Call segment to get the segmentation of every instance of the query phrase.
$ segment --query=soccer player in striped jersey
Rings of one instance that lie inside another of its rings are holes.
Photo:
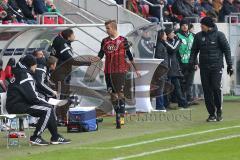
[[[125,103],[124,92],[125,78],[126,74],[130,67],[126,60],[126,55],[134,68],[138,77],[140,77],[140,73],[138,72],[134,62],[132,54],[129,49],[130,46],[126,38],[122,36],[120,36],[117,30],[117,24],[115,20],[110,20],[106,22],[105,21],[105,25],[108,36],[102,40],[100,52],[99,52],[97,57],[93,58],[92,62],[93,61],[96,62],[103,58],[105,54],[105,68],[104,70],[106,83],[108,92],[111,94],[111,100],[116,113],[116,127],[117,129],[121,128],[121,124],[124,124]]]

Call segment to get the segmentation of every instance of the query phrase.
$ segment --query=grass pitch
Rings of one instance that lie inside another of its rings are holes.
[[[95,132],[81,133],[67,133],[64,127],[59,128],[60,133],[65,137],[71,139],[72,143],[68,145],[52,145],[40,147],[36,146],[29,147],[26,138],[22,140],[20,148],[16,147],[10,147],[10,149],[6,149],[6,141],[4,133],[0,132],[0,160],[77,160],[81,159],[88,160],[121,160],[125,159],[162,160],[204,160],[202,159],[211,160],[239,160],[240,154],[239,150],[240,146],[240,102],[236,101],[233,102],[227,101],[224,105],[223,113],[224,121],[208,123],[205,121],[208,115],[205,106],[203,102],[196,106],[191,107],[190,110],[172,110],[165,113],[161,113],[155,112],[151,114],[127,115],[126,120],[126,124],[121,130],[117,130],[113,124],[114,117],[106,117],[103,122],[99,126],[99,130]],[[46,140],[49,140],[50,136],[47,130],[42,137]]]

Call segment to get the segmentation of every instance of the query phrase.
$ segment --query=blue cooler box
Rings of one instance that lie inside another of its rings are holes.
[[[98,128],[98,126],[96,118],[96,111],[94,107],[76,107],[74,108],[70,108],[67,114],[67,119],[68,117],[67,124],[67,131],[70,132],[85,132],[96,131]]]

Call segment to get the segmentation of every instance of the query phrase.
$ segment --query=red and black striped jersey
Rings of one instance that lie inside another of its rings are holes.
[[[113,39],[109,37],[106,38],[102,40],[100,53],[99,51],[98,56],[99,57],[102,59],[104,55],[106,56],[105,61],[105,66],[104,70],[105,74],[114,73],[126,73],[129,69],[129,65],[126,60],[126,55],[131,62],[133,59],[133,57],[129,49],[129,48],[126,47],[127,39],[121,36],[116,37],[118,38]]]

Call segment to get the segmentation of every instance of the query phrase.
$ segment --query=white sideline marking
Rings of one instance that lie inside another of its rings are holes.
[[[233,135],[220,138],[210,140],[202,141],[194,143],[184,144],[186,145],[181,145],[173,147],[162,149],[157,150],[148,152],[142,152],[144,153],[128,156],[115,158],[111,160],[123,160],[133,158],[145,156],[148,156],[149,155],[158,153],[168,151],[180,149],[194,146],[199,145],[215,142],[223,140],[226,140],[240,137],[239,133],[238,135]]]
[[[110,150],[114,148],[112,147],[78,147],[75,149],[79,149],[90,150]]]
[[[166,137],[154,139],[140,142],[136,143],[134,143],[126,145],[111,147],[80,147],[80,149],[84,149],[101,150],[105,150],[116,149],[127,148],[140,145],[145,144],[157,142],[167,140],[173,139],[186,137],[195,135],[199,135],[207,133],[209,133],[217,131],[226,130],[236,128],[240,128],[240,125],[236,125],[238,126],[233,126],[220,128],[207,130],[204,131],[194,132],[186,134],[179,135],[175,136]]]
[[[231,129],[236,128],[240,128],[240,126],[230,126],[232,127],[228,127],[213,129],[203,131],[195,132],[187,134],[185,134],[174,136],[167,137],[154,139],[140,142],[139,143],[135,143],[126,145],[111,147],[114,149],[118,149],[131,147],[139,145],[151,143],[165,140],[180,138],[185,137],[196,135],[205,134],[205,133],[209,133],[217,131]]]

